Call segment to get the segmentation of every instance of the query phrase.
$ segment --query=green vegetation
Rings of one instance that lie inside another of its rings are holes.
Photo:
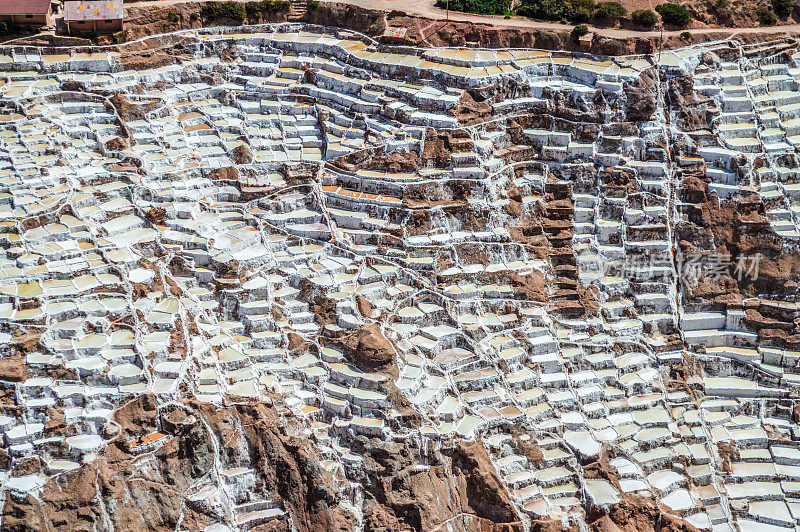
[[[194,12],[190,14],[190,20],[194,22],[195,21],[197,21],[200,17],[199,13],[195,12]]]
[[[494,15],[505,15],[509,10],[510,4],[509,0],[450,0],[449,5],[449,9],[459,11],[479,14]],[[447,0],[437,0],[436,6],[445,10],[448,6]]]
[[[312,0],[307,3],[307,7],[308,11],[318,9],[320,6],[320,2],[317,0]]]
[[[202,17],[208,20],[228,19],[243,22],[247,19],[259,20],[270,14],[286,11],[290,8],[290,0],[259,0],[242,3],[232,1],[216,2],[209,2],[202,5],[201,10]]]
[[[756,7],[756,15],[759,21],[762,26],[772,26],[778,23],[779,20],[777,15],[770,9],[765,6],[761,5]]]
[[[795,7],[794,0],[772,0],[772,6],[774,11],[777,16],[781,18],[785,18],[789,16],[793,12]]]
[[[522,0],[522,4],[517,10],[518,15],[559,22],[563,24],[580,24],[588,22],[593,19],[604,21],[616,22],[627,15],[627,10],[617,1],[605,1],[597,4],[592,0]]]
[[[170,12],[167,17],[170,22],[175,23],[176,23],[180,21],[180,16],[178,13],[174,12]]]
[[[668,2],[656,6],[655,10],[661,15],[662,21],[666,24],[681,27],[687,26],[691,23],[693,16],[691,12],[684,6]]]
[[[605,23],[616,23],[628,16],[628,10],[618,1],[604,1],[597,3],[593,0],[522,0],[515,13],[510,10],[511,0],[448,0],[436,0],[436,6],[443,9],[448,8],[452,10],[479,14],[511,16],[516,15],[568,24],[579,25],[595,20]],[[693,20],[693,14],[685,6],[670,2],[659,4],[655,9],[664,23],[672,26],[685,27]],[[640,28],[651,29],[658,25],[659,17],[654,10],[636,10],[630,14],[631,21]],[[771,0],[777,2],[797,1],[795,0]],[[573,30],[572,38],[577,38]]]
[[[525,0],[517,12],[520,15],[554,21],[561,21],[575,23],[581,23],[590,21],[595,11],[594,0]]]
[[[589,29],[587,25],[583,24],[574,27],[571,33],[573,40],[577,41],[581,37],[589,33]]]
[[[230,19],[242,22],[246,17],[246,12],[244,4],[232,1],[226,1],[224,2],[209,2],[202,5],[201,10],[202,15],[206,20],[225,19]]]
[[[680,34],[680,36],[681,38],[686,41],[690,41],[692,40],[692,36],[690,32],[689,31],[685,31]]]
[[[618,2],[609,1],[597,4],[594,14],[594,19],[616,22],[627,15],[627,10]]]
[[[659,19],[657,14],[651,10],[636,10],[631,15],[631,19],[635,24],[644,28],[650,29],[654,27],[658,24]]]
[[[275,13],[286,11],[290,8],[290,2],[287,0],[262,0],[258,1],[250,1],[245,4],[245,10],[249,18],[257,19],[263,16]]]

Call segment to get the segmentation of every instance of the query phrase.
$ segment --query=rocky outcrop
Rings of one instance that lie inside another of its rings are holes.
[[[232,160],[237,164],[248,164],[252,163],[253,159],[253,155],[252,151],[248,146],[243,144],[233,149],[232,154]]]
[[[652,78],[654,74],[650,73],[643,73],[634,83],[625,83],[624,90],[625,96],[628,104],[626,107],[627,120],[634,122],[651,120],[656,110],[656,106],[655,82]]]
[[[344,339],[344,344],[348,349],[353,363],[361,369],[370,370],[381,367],[393,362],[395,357],[395,352],[390,341],[386,339],[377,323],[371,323],[362,327]]]
[[[113,529],[120,530],[167,530],[204,528],[214,518],[185,504],[183,496],[206,478],[213,464],[219,468],[238,466],[253,467],[259,476],[258,492],[282,500],[296,530],[301,532],[351,530],[353,516],[339,505],[340,496],[335,479],[320,466],[321,457],[309,439],[292,434],[292,425],[281,419],[269,405],[255,401],[221,408],[191,400],[158,410],[151,396],[144,396],[120,409],[115,417],[120,426],[119,438],[92,462],[47,483],[39,502],[32,497],[24,499],[8,498],[3,513],[4,530],[22,530],[67,528],[71,530]],[[365,468],[348,472],[366,486],[369,500],[364,517],[365,531],[438,530],[456,529],[471,532],[509,532],[523,530],[512,505],[481,443],[458,443],[451,449],[426,456],[429,466],[421,467],[420,450],[407,445],[362,438],[355,443],[365,455]],[[132,456],[121,443],[127,436],[152,430],[157,424],[174,430],[168,442],[148,455]]]
[[[425,457],[429,466],[419,468],[420,452],[407,446],[374,441],[364,442],[365,466],[362,480],[369,486],[369,495],[374,498],[365,513],[365,531],[460,530],[467,532],[514,532],[522,530],[522,526],[483,446],[478,443],[456,443],[451,450],[434,453]]]
[[[24,356],[21,353],[17,352],[16,353],[0,358],[0,380],[15,382],[21,382],[25,380],[27,372]]]
[[[780,294],[784,296],[797,290],[800,277],[800,253],[783,245],[766,218],[764,202],[755,193],[740,195],[721,202],[716,194],[707,192],[707,179],[694,175],[687,175],[682,182],[681,194],[685,201],[686,217],[676,227],[679,248],[685,257],[700,256],[721,258],[725,261],[721,278],[700,277],[695,284],[685,284],[685,296],[689,302],[720,310],[743,307],[744,300],[762,294]],[[745,305],[747,325],[764,339],[778,345],[798,345],[792,337],[799,332],[793,315],[768,315],[771,311],[759,312],[759,301],[750,301]],[[753,269],[752,260],[757,260],[757,271]]]
[[[79,530],[174,530],[180,525],[181,529],[201,530],[219,516],[205,514],[186,505],[184,496],[207,478],[213,465],[221,469],[237,466],[252,467],[258,474],[258,490],[283,502],[296,530],[306,532],[322,530],[350,530],[351,516],[337,506],[338,496],[331,476],[321,468],[318,452],[307,438],[290,435],[286,423],[265,403],[245,403],[221,409],[192,400],[158,409],[152,395],[145,395],[119,409],[114,417],[120,427],[117,437],[94,461],[48,482],[38,502],[31,495],[24,499],[8,497],[3,512],[3,529],[8,530],[60,529]],[[139,436],[163,424],[177,429],[166,443],[151,453],[133,456],[122,442],[132,435]],[[175,410],[184,410],[187,415],[177,415]]]
[[[630,495],[626,495],[622,502],[611,507],[608,513],[599,517],[590,523],[590,529],[594,532],[699,532],[698,529],[685,521],[660,511],[652,500]]]
[[[460,124],[468,125],[485,120],[491,116],[492,112],[492,106],[476,91],[465,91],[455,110],[456,116]]]
[[[668,96],[674,108],[677,112],[677,118],[683,131],[692,131],[705,128],[720,112],[715,100],[693,91],[694,82],[691,76],[681,76],[668,80]]]
[[[106,142],[105,148],[110,151],[122,151],[130,147],[129,141],[120,137],[116,137]]]

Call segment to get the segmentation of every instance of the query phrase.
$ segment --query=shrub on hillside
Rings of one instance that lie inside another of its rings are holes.
[[[794,0],[772,0],[772,6],[775,13],[777,15],[781,18],[785,18],[789,16],[793,11],[795,7]]]
[[[666,24],[680,27],[684,27],[689,25],[693,18],[692,13],[684,6],[668,2],[669,3],[658,4],[655,9],[661,16],[662,21]]]
[[[778,17],[772,10],[765,6],[757,6],[756,9],[756,15],[759,21],[762,26],[772,26],[778,23],[779,20]]]
[[[649,29],[655,27],[659,20],[657,14],[651,10],[636,10],[631,15],[631,20],[637,25]]]
[[[287,0],[262,0],[258,1],[250,1],[245,4],[246,15],[250,18],[256,19],[268,14],[281,12],[289,10],[290,6],[290,2]]]
[[[457,11],[472,13],[492,15],[503,15],[509,11],[509,0],[450,0],[449,2],[449,9]],[[445,10],[448,6],[447,0],[437,0],[435,6]]]
[[[573,40],[577,41],[581,37],[589,33],[589,29],[587,25],[582,24],[576,26],[572,29],[571,34]]]
[[[230,19],[242,22],[246,17],[246,12],[244,4],[232,1],[226,1],[224,2],[209,2],[202,5],[201,12],[204,18],[208,20],[225,19]]]
[[[595,10],[594,0],[524,0],[522,6],[516,11],[520,15],[535,18],[556,21],[566,21],[575,24],[590,21]]]
[[[627,10],[618,2],[608,1],[610,2],[602,2],[597,5],[594,15],[595,19],[605,20],[615,22],[627,15]]]

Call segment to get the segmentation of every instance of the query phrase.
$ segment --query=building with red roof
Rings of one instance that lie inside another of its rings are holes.
[[[0,0],[0,21],[8,23],[27,25],[49,25],[52,21],[52,7],[51,0]]]
[[[123,26],[124,12],[122,0],[69,0],[64,3],[64,20],[70,33],[77,32],[109,33],[121,30]]]

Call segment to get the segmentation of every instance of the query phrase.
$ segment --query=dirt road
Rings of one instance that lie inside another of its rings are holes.
[[[455,21],[487,24],[501,28],[520,28],[550,30],[563,30],[571,26],[557,23],[535,21],[522,17],[514,17],[507,19],[501,16],[477,15],[444,10],[436,7],[435,0],[332,0],[336,3],[345,3],[367,8],[388,11],[396,10],[408,14],[440,20],[449,19]],[[748,28],[706,28],[685,30],[693,34],[719,34],[721,38],[733,36],[744,33],[775,34],[800,34],[800,24],[779,26]],[[595,27],[590,25],[590,29],[598,35],[610,38],[653,37],[661,35],[661,31],[635,31],[626,29]],[[181,0],[150,0],[137,2],[127,2],[125,7],[150,6],[168,6],[185,2]],[[665,37],[680,35],[684,30],[662,32]],[[197,4],[212,0],[196,0]]]

